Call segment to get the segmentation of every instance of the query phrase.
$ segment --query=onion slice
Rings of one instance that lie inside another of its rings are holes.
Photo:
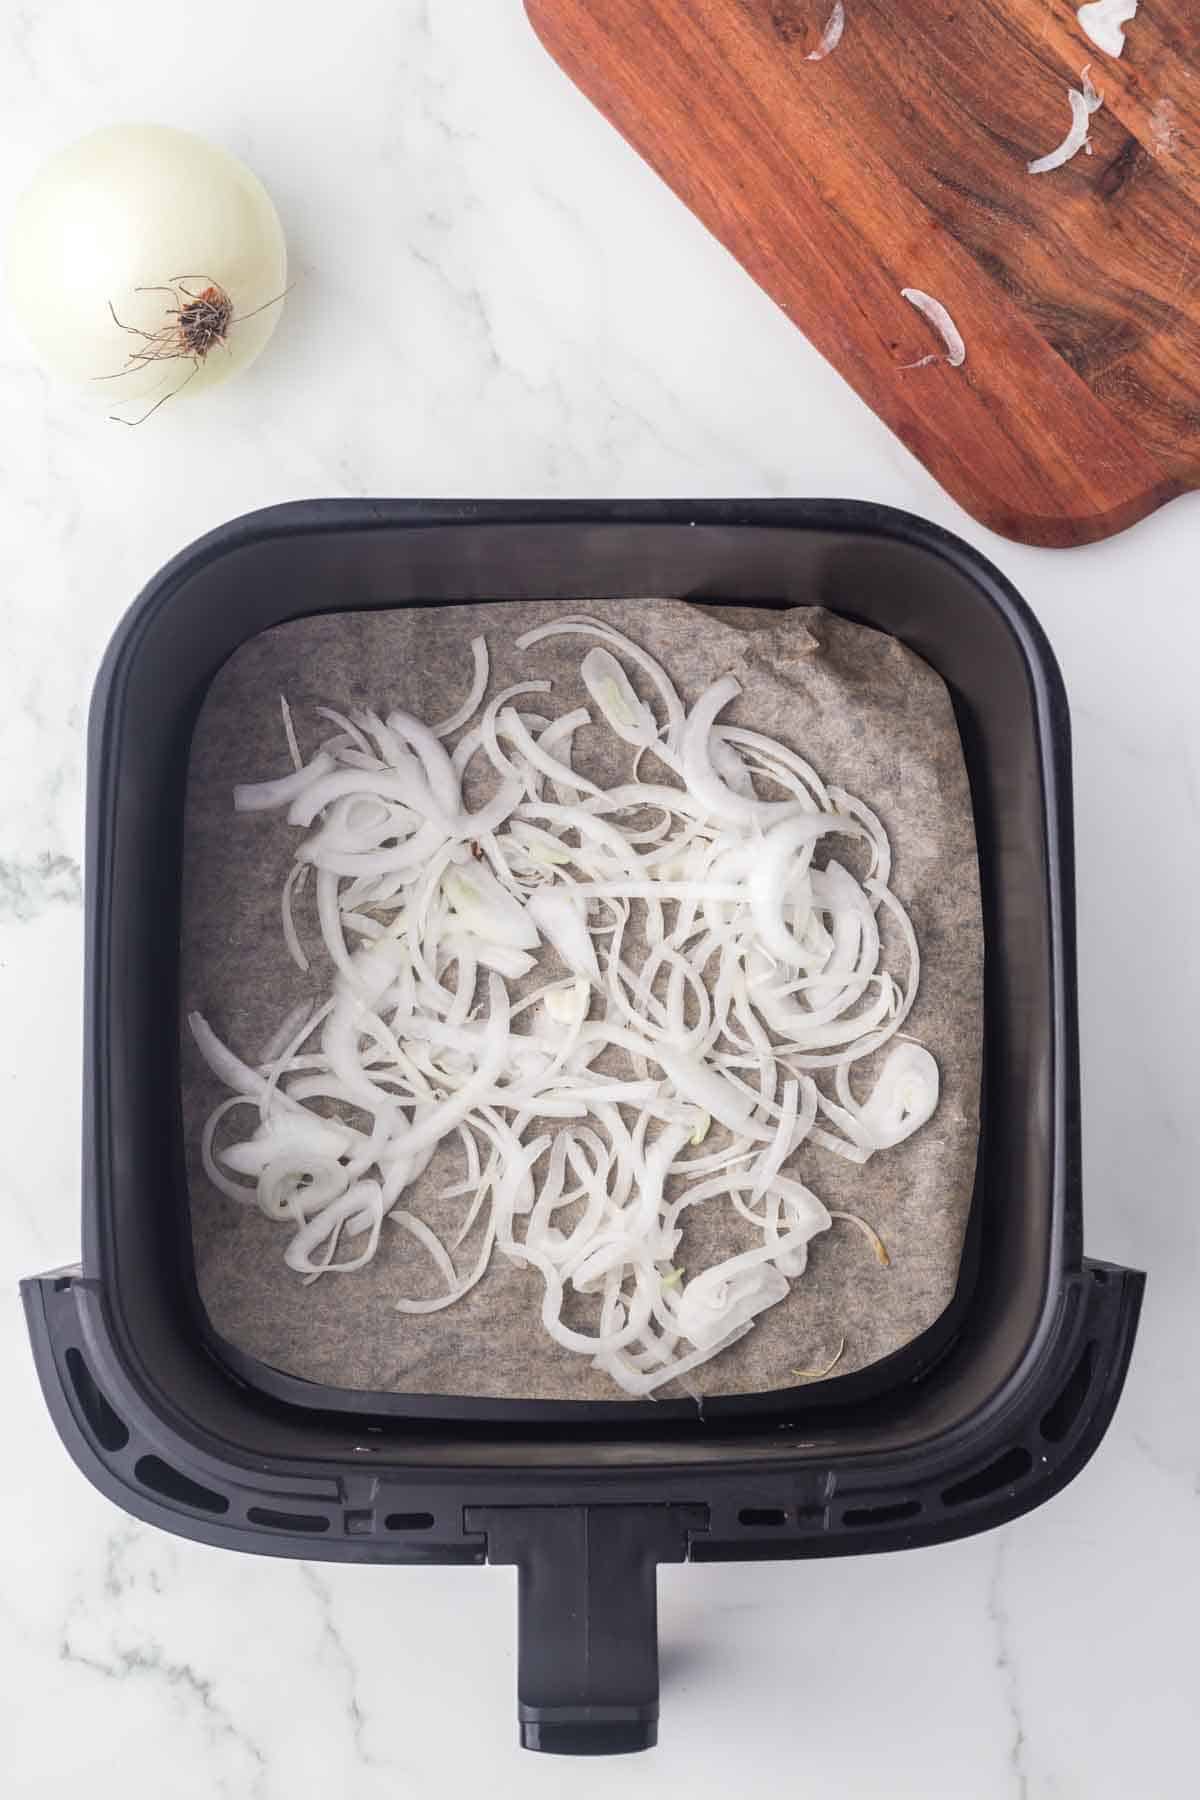
[[[712,764],[711,741],[715,720],[728,704],[741,693],[741,683],[730,673],[713,683],[698,700],[688,716],[680,737],[681,772],[689,792],[711,818],[738,825],[757,824],[795,810],[789,803],[756,801],[736,792],[720,778]]]
[[[942,303],[920,289],[905,286],[900,294],[935,327],[942,337],[946,347],[945,356],[928,355],[902,367],[915,368],[942,360],[955,369],[962,365],[966,356],[964,340],[949,313]]]
[[[1114,58],[1120,58],[1125,44],[1125,34],[1122,28],[1136,16],[1138,9],[1138,0],[1091,0],[1077,9],[1077,19],[1082,29],[1096,47]]]
[[[1073,158],[1088,142],[1091,115],[1102,106],[1102,98],[1090,80],[1088,64],[1081,73],[1082,90],[1068,89],[1068,96],[1072,117],[1070,128],[1061,143],[1053,150],[1027,164],[1028,174],[1039,174],[1057,169]]]
[[[439,724],[433,727],[434,735],[439,738],[451,735],[470,720],[478,709],[486,692],[489,675],[489,657],[485,638],[479,636],[472,640],[473,676],[468,695],[460,707]]]
[[[843,0],[836,0],[824,27],[818,44],[805,58],[810,61],[820,61],[829,55],[841,41],[845,27],[845,10]]]
[[[234,809],[239,812],[274,810],[289,805],[323,776],[334,771],[335,763],[332,755],[321,752],[308,764],[294,770],[290,775],[274,780],[236,786],[234,790]]]
[[[526,911],[543,937],[550,943],[573,972],[598,985],[601,978],[595,950],[587,928],[583,902],[573,898],[567,889],[543,887],[533,894],[526,905]]]

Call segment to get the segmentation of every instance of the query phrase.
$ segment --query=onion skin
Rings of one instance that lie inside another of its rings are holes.
[[[18,205],[9,244],[8,285],[15,313],[41,359],[58,375],[86,387],[107,408],[148,398],[186,383],[189,395],[216,384],[253,362],[275,330],[287,281],[286,245],[276,209],[259,179],[234,157],[192,133],[161,125],[123,125],[98,130],[50,158]],[[191,358],[128,368],[128,358],[145,341],[120,328],[111,315],[149,335],[171,325],[172,293],[142,291],[182,281],[197,292],[214,285],[230,297],[234,319],[225,338],[194,366]]]

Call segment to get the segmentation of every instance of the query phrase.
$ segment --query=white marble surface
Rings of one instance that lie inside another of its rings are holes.
[[[885,1800],[1182,1797],[1197,1792],[1193,1668],[1200,1567],[1200,1375],[1197,1371],[1196,882],[1200,813],[1198,501],[1187,498],[1108,546],[1059,555],[1002,544],[968,522],[554,69],[511,0],[355,0],[335,10],[296,0],[209,0],[197,9],[147,0],[0,0],[0,221],[43,156],[94,124],[150,117],[197,128],[250,159],[278,198],[300,277],[273,346],[250,377],[129,432],[102,422],[48,382],[0,315],[0,1102],[4,1126],[0,1308],[5,1446],[0,1462],[0,1738],[12,1796],[112,1800],[554,1794],[724,1795],[736,1789]],[[1066,1494],[1009,1531],[891,1559],[664,1570],[661,1581],[665,1687],[663,1743],[653,1757],[569,1768],[513,1749],[514,1591],[510,1571],[339,1569],[217,1554],[133,1524],[87,1487],[63,1454],[35,1386],[14,1284],[77,1255],[81,730],[92,671],[123,606],[168,555],[213,524],[264,503],[308,495],[863,495],[928,514],[984,547],[1032,600],[1063,663],[1076,729],[1088,1249],[1151,1271],[1148,1302],[1125,1401],[1098,1457]]]

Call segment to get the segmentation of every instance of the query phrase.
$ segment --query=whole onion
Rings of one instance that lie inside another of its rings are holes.
[[[79,384],[93,384],[119,418],[134,424],[175,393],[213,385],[250,363],[265,346],[277,322],[287,281],[286,244],[275,207],[259,179],[234,157],[189,132],[159,125],[113,126],[93,133],[49,159],[18,206],[9,248],[9,288],[16,313],[42,359],[57,373]]]

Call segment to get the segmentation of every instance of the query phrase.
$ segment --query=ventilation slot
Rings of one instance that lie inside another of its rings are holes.
[[[974,1475],[954,1484],[942,1492],[942,1501],[946,1506],[951,1507],[982,1499],[1014,1484],[1026,1476],[1033,1467],[1033,1459],[1029,1451],[1021,1447],[1014,1447]]]
[[[776,1508],[751,1508],[741,1509],[738,1514],[739,1524],[754,1527],[780,1527],[786,1524],[786,1514],[784,1510]]]
[[[916,1517],[922,1511],[921,1502],[914,1500],[889,1503],[871,1507],[852,1508],[842,1514],[842,1524],[852,1527],[867,1527],[901,1522]]]
[[[146,1454],[135,1464],[135,1475],[143,1485],[164,1497],[195,1509],[221,1514],[228,1512],[229,1502],[226,1497],[194,1481],[156,1456]]]
[[[435,1518],[432,1513],[421,1511],[392,1513],[385,1517],[385,1529],[389,1531],[405,1532],[429,1530],[435,1526]]]
[[[1043,1438],[1052,1443],[1059,1443],[1066,1437],[1078,1416],[1088,1393],[1094,1372],[1096,1345],[1094,1341],[1087,1344],[1059,1395],[1042,1417],[1040,1427]]]
[[[65,1354],[67,1372],[84,1418],[96,1439],[104,1450],[114,1452],[122,1449],[130,1442],[128,1429],[98,1388],[81,1353],[76,1348],[69,1348]]]
[[[285,1512],[263,1507],[249,1507],[247,1517],[251,1523],[284,1531],[314,1533],[328,1531],[329,1519],[323,1515]]]

